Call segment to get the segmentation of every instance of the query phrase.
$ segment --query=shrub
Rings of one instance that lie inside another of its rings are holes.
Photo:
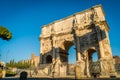
[[[15,76],[16,74],[16,73],[10,70],[6,70],[6,77],[9,76]]]

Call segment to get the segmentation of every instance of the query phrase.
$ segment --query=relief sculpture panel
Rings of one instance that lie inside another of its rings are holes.
[[[51,51],[52,49],[52,47],[51,40],[49,39],[45,40],[42,42],[42,51],[43,53],[47,53]],[[47,44],[46,45],[46,43],[47,43]]]

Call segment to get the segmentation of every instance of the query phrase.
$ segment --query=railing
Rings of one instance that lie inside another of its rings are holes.
[[[118,74],[120,74],[120,64],[115,64],[115,69]]]
[[[91,75],[96,74],[100,74],[100,64],[97,60],[97,62],[90,62],[89,66],[89,70]]]

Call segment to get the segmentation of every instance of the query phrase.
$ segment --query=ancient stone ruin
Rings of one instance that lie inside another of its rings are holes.
[[[100,77],[106,77],[115,76],[116,74],[114,66],[114,63],[111,50],[108,32],[109,31],[109,27],[105,19],[105,14],[101,5],[98,5],[86,10],[76,13],[70,16],[51,23],[43,26],[42,28],[42,32],[40,36],[40,65],[47,65],[47,74],[56,77],[62,77],[67,76],[69,71],[68,68],[69,63],[68,62],[68,55],[69,55],[68,51],[71,46],[75,45],[75,47],[76,53],[72,53],[75,54],[76,54],[76,62],[74,65],[74,70],[76,78],[88,77],[92,77],[96,70],[96,74],[98,73]],[[92,56],[94,52],[96,52],[98,56],[98,60],[95,64],[93,61]],[[95,71],[95,67],[97,68]]]

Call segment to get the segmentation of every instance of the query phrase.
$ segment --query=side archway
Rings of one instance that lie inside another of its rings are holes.
[[[52,56],[50,55],[49,54],[46,58],[46,63],[52,63]]]
[[[96,49],[91,49],[91,48],[87,50],[86,55],[86,64],[87,62],[86,67],[86,72],[85,72],[87,76],[93,76],[97,74],[100,74],[100,70],[99,57],[99,52],[96,51]]]

